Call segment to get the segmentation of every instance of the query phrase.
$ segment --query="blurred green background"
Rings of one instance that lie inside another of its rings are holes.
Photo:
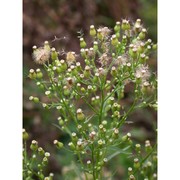
[[[39,105],[35,105],[31,102],[28,99],[30,95],[39,96],[43,98],[43,94],[39,92],[32,81],[28,79],[28,72],[30,68],[38,68],[37,64],[33,63],[32,56],[32,45],[42,46],[45,40],[48,40],[52,46],[56,47],[57,50],[71,50],[77,52],[79,48],[78,31],[82,31],[84,34],[88,34],[89,26],[93,24],[97,27],[102,26],[108,26],[113,28],[115,22],[124,19],[136,20],[138,18],[142,19],[143,24],[148,30],[148,35],[156,44],[157,40],[157,0],[151,0],[147,1],[145,0],[24,0],[23,3],[23,90],[23,126],[30,134],[30,140],[36,139],[44,149],[52,154],[47,171],[55,173],[55,180],[65,179],[61,174],[68,169],[72,158],[73,158],[68,152],[62,151],[57,151],[54,147],[52,143],[54,139],[60,139],[66,142],[68,137],[51,124],[56,123],[58,115],[54,110],[50,112],[45,110]],[[132,114],[129,120],[135,123],[127,125],[126,129],[131,131],[135,140],[136,141],[142,143],[147,139],[154,141],[156,137],[155,133],[157,116],[155,112],[148,108],[139,111]],[[115,179],[127,180],[126,172],[131,162],[130,160],[122,156],[117,158],[113,163],[109,164],[107,171],[118,165]],[[155,71],[157,67],[156,61],[153,55],[150,60],[150,65]],[[55,36],[60,40],[53,41]],[[63,168],[64,166],[68,166],[68,168]]]

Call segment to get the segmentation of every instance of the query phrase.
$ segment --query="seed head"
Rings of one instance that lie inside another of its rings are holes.
[[[35,62],[35,63],[39,64],[43,64],[49,60],[50,56],[50,50],[46,49],[41,47],[37,49],[34,48],[34,45],[33,47],[33,58]]]

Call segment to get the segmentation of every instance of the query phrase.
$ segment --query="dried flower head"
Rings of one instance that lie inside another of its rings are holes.
[[[107,38],[111,32],[111,30],[107,27],[101,27],[96,31],[100,33],[101,33],[101,34],[103,38]]]
[[[115,60],[115,65],[120,65],[125,66],[127,64],[128,60],[128,55],[127,54],[123,54],[123,55],[117,57],[116,62]]]
[[[34,45],[33,48],[33,58],[35,62],[35,63],[39,64],[43,64],[49,60],[50,56],[50,50],[46,49],[41,47],[37,49],[37,47],[36,49]]]
[[[110,59],[106,53],[103,53],[99,59],[100,64],[103,66],[107,65]]]
[[[76,59],[76,55],[75,52],[68,52],[66,55],[66,61],[68,65],[69,66],[74,63],[75,63]]]
[[[136,69],[135,76],[137,78],[141,78],[143,82],[147,81],[150,76],[150,74],[148,66],[140,65],[142,66],[140,66]]]

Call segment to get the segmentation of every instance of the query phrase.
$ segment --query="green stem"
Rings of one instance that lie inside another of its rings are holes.
[[[83,168],[84,166],[84,164],[82,160],[79,152],[77,154],[81,165],[82,167]],[[88,180],[88,178],[86,172],[85,173],[84,168],[83,170],[85,177],[85,179]]]
[[[91,152],[92,156],[91,154],[92,158],[92,159],[93,173],[93,179],[96,180],[95,166],[94,153],[94,145],[92,143]]]

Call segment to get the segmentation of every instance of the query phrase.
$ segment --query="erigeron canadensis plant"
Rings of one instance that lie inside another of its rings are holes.
[[[32,152],[28,153],[27,148],[27,140],[29,139],[29,135],[26,131],[25,129],[22,130],[23,142],[23,180],[33,180],[38,178],[40,180],[53,180],[53,178],[54,174],[52,173],[49,174],[49,176],[45,176],[45,170],[49,160],[50,154],[49,152],[45,152],[45,150],[41,147],[39,146],[37,141],[36,140],[32,140],[32,141],[29,148],[31,151]]]
[[[49,109],[56,108],[59,114],[57,125],[61,130],[69,134],[71,141],[67,144],[63,144],[60,139],[54,141],[54,145],[59,149],[63,148],[68,149],[78,158],[77,164],[79,165],[81,171],[84,175],[79,175],[79,179],[86,179],[100,180],[104,178],[103,167],[114,157],[123,153],[127,153],[127,158],[134,157],[134,162],[132,162],[132,167],[128,168],[129,179],[132,180],[141,177],[145,179],[156,179],[156,165],[157,161],[156,150],[156,144],[152,147],[149,140],[145,143],[146,152],[139,144],[134,145],[131,138],[131,133],[123,134],[122,129],[130,114],[137,109],[146,107],[157,108],[156,89],[157,91],[157,82],[155,73],[152,73],[148,65],[149,55],[156,50],[157,45],[153,43],[151,39],[147,39],[147,31],[143,26],[139,18],[134,24],[125,19],[120,22],[116,22],[114,31],[107,27],[101,27],[97,29],[91,24],[89,33],[93,42],[86,42],[84,37],[80,37],[80,53],[71,51],[66,53],[66,57],[62,58],[54,47],[50,47],[49,43],[46,40],[43,47],[38,48],[33,45],[33,58],[35,63],[41,64],[43,69],[30,69],[29,74],[29,78],[33,79],[37,85],[47,97],[48,102],[42,102],[39,97],[30,96],[29,100],[42,104],[44,108]],[[132,102],[125,104],[121,103],[124,97],[125,86],[132,85]],[[84,105],[79,105],[79,100],[83,101]],[[43,76],[47,74],[48,79]],[[110,149],[114,150],[113,155]]]

